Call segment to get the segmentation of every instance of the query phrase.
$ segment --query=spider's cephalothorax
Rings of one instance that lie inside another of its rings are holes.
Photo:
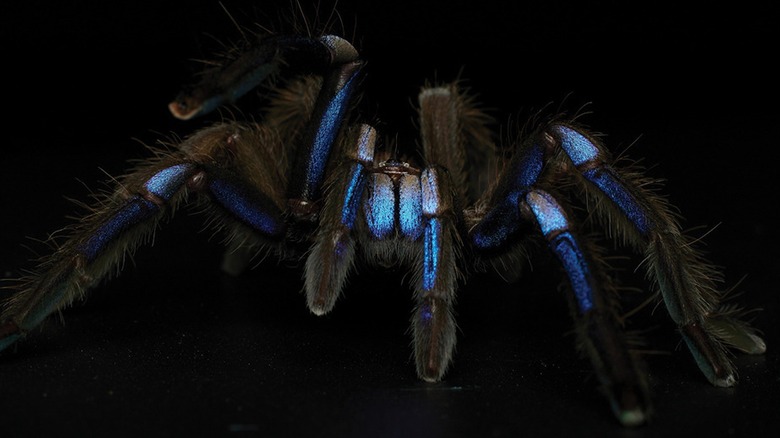
[[[647,180],[639,173],[614,167],[607,151],[595,137],[571,121],[547,122],[512,148],[511,156],[504,163],[492,144],[482,115],[454,85],[424,87],[419,96],[422,165],[408,162],[385,151],[374,128],[361,122],[355,107],[363,65],[355,48],[341,37],[269,36],[206,75],[169,105],[176,118],[187,119],[211,111],[260,86],[269,86],[270,96],[257,122],[224,122],[194,133],[172,151],[161,151],[119,181],[117,192],[102,199],[83,220],[69,228],[69,238],[30,275],[19,282],[16,293],[6,304],[0,320],[0,350],[7,347],[92,286],[153,231],[160,220],[190,198],[202,199],[231,238],[224,268],[233,274],[242,270],[256,251],[271,250],[280,256],[305,257],[305,289],[309,310],[318,315],[331,311],[358,256],[379,265],[401,264],[410,270],[416,303],[412,326],[418,375],[427,381],[440,381],[450,363],[456,337],[452,309],[458,277],[476,264],[507,271],[532,240],[543,242],[560,262],[566,276],[580,345],[591,361],[619,420],[628,426],[645,421],[649,408],[644,381],[620,331],[608,275],[595,245],[580,234],[569,204],[572,197],[582,193],[595,216],[648,260],[647,269],[703,374],[716,386],[732,386],[736,377],[726,347],[759,354],[766,349],[762,340],[727,307],[721,305],[712,270],[692,248],[664,201],[646,189]]]

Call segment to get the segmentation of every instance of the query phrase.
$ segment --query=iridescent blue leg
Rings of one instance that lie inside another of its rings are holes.
[[[413,189],[416,184],[399,185],[399,217],[404,235],[411,240],[421,234],[422,242],[415,295],[416,307],[412,317],[417,373],[424,380],[434,382],[442,378],[450,364],[456,342],[456,326],[453,314],[458,274],[456,259],[461,250],[461,242],[457,225],[459,218],[455,211],[456,195],[459,202],[470,203],[472,195],[480,193],[481,187],[478,178],[469,179],[469,171],[482,170],[486,153],[492,146],[483,138],[478,140],[472,135],[484,128],[465,99],[454,85],[422,89],[418,97],[422,145],[427,166],[419,176],[420,193]]]
[[[71,237],[48,259],[41,264],[36,275],[27,278],[5,308],[0,325],[0,349],[4,348],[38,325],[51,314],[69,304],[112,270],[127,252],[131,251],[154,231],[160,219],[182,201],[186,192],[185,187],[196,189],[207,188],[214,199],[238,220],[267,238],[280,238],[285,230],[282,212],[268,198],[220,171],[207,175],[196,163],[168,160],[137,171],[127,177],[118,193],[107,200],[97,209],[72,228]]]
[[[765,345],[752,329],[719,307],[721,295],[714,284],[719,275],[693,248],[690,239],[683,235],[677,222],[666,202],[641,186],[647,181],[612,167],[607,152],[600,143],[583,131],[568,125],[560,124],[549,127],[550,136],[555,139],[582,175],[588,194],[596,200],[593,204],[604,220],[612,225],[616,234],[621,235],[636,248],[645,252],[649,272],[656,279],[669,313],[678,326],[699,367],[708,379],[716,386],[732,386],[736,381],[734,368],[722,344],[729,345],[750,353],[763,353]]]
[[[125,252],[132,249],[152,231],[163,214],[165,205],[178,202],[177,194],[197,169],[191,163],[178,163],[139,172],[148,175],[135,193],[117,201],[94,212],[77,225],[72,238],[40,266],[40,274],[26,280],[22,288],[8,303],[3,313],[0,329],[0,350],[5,348],[24,334],[38,325],[52,313],[69,303],[112,269]]]
[[[636,425],[645,422],[648,404],[644,386],[625,344],[618,334],[619,332],[602,292],[595,265],[589,260],[581,244],[572,232],[569,220],[558,202],[549,194],[540,190],[531,190],[525,196],[524,203],[527,204],[547,241],[550,248],[560,261],[568,277],[574,298],[575,318],[582,347],[590,357],[599,378],[609,397],[614,412],[623,425]]]
[[[296,159],[288,189],[288,207],[293,218],[300,221],[313,221],[319,209],[317,203],[320,199],[326,169],[330,161],[335,141],[342,127],[346,115],[350,108],[362,65],[361,61],[354,61],[336,67],[326,76],[318,97],[307,128],[300,140]]]
[[[525,192],[538,181],[544,168],[546,148],[544,142],[532,140],[522,145],[513,156],[492,195],[489,203],[490,208],[478,223],[474,225],[469,234],[473,246],[482,253],[490,253],[494,254],[505,250],[527,226],[527,222],[520,218],[520,213],[517,207]]]
[[[638,367],[628,352],[607,301],[606,293],[601,290],[600,271],[589,260],[585,249],[573,234],[568,218],[556,200],[546,192],[535,187],[544,183],[543,176],[551,149],[549,141],[543,136],[535,136],[521,146],[510,161],[492,194],[487,212],[470,230],[469,237],[475,250],[487,257],[499,257],[513,249],[517,242],[532,230],[532,225],[536,223],[548,241],[549,248],[555,253],[562,265],[571,285],[574,316],[579,340],[605,388],[616,415],[624,424],[635,424],[643,421],[647,406],[643,383],[637,371]]]
[[[320,203],[326,168],[331,159],[332,151],[351,105],[363,63],[358,58],[358,53],[351,44],[342,38],[332,35],[327,35],[315,38],[302,36],[273,36],[262,39],[258,45],[244,52],[241,56],[203,74],[200,83],[182,92],[168,107],[177,118],[186,119],[207,113],[222,105],[233,101],[280,73],[290,76],[303,75],[323,76],[323,80],[306,128],[295,140],[296,160],[288,186],[288,210],[293,222],[305,227],[315,224],[321,207]]]
[[[313,313],[320,315],[327,313],[332,309],[341,292],[348,273],[352,266],[355,250],[355,243],[352,234],[361,208],[368,176],[367,171],[373,163],[376,131],[368,125],[362,125],[350,138],[345,158],[334,171],[334,178],[325,199],[325,204],[320,217],[320,225],[316,240],[306,260],[305,286],[308,306]]]
[[[639,189],[626,184],[616,170],[607,163],[607,155],[597,143],[583,133],[567,125],[553,125],[550,129],[560,141],[561,146],[577,168],[581,171],[582,175],[616,206],[641,236],[647,236],[651,229],[657,228],[658,218],[654,218],[654,213],[649,200],[645,199]]]
[[[423,236],[422,269],[415,296],[417,304],[413,317],[412,326],[415,343],[415,355],[418,375],[425,380],[434,382],[441,379],[450,363],[456,341],[456,328],[452,308],[454,302],[457,279],[456,254],[456,234],[451,184],[448,174],[439,167],[427,167],[420,176],[421,196],[421,207],[423,223]]]
[[[241,181],[237,178],[224,172],[212,172],[208,173],[204,172],[199,176],[205,180],[205,187],[215,202],[220,205],[233,217],[256,232],[264,238],[277,239],[284,235],[286,228],[282,212],[272,199]],[[204,183],[198,182],[199,186]]]

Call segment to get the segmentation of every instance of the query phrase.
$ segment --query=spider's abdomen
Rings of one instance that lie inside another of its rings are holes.
[[[420,182],[420,171],[406,163],[394,161],[386,161],[379,164],[369,176],[368,181],[368,193],[364,202],[365,219],[372,237],[381,240],[397,236],[413,240],[417,240],[423,232],[422,211],[422,194]]]

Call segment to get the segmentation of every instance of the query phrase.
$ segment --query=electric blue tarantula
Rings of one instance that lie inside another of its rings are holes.
[[[332,310],[358,257],[378,265],[399,264],[411,270],[416,303],[412,323],[417,374],[426,381],[440,381],[450,364],[457,336],[453,308],[458,278],[476,266],[488,266],[504,272],[514,271],[532,241],[543,241],[560,262],[568,282],[579,345],[591,362],[619,421],[629,426],[645,422],[650,408],[642,374],[620,330],[621,319],[598,247],[580,234],[571,201],[580,195],[606,228],[646,258],[646,266],[701,371],[714,386],[734,386],[736,373],[726,347],[762,354],[766,346],[750,327],[736,318],[731,307],[721,305],[712,269],[691,247],[665,202],[646,188],[648,180],[638,172],[617,168],[601,141],[574,122],[560,119],[541,124],[505,157],[495,151],[484,116],[455,84],[423,88],[419,95],[419,121],[423,158],[420,164],[384,148],[374,127],[361,123],[356,101],[365,63],[347,40],[330,34],[321,37],[269,35],[203,74],[199,83],[183,91],[169,106],[173,115],[183,120],[205,114],[261,86],[269,92],[257,122],[224,122],[196,132],[171,150],[158,149],[153,158],[119,180],[115,193],[99,198],[89,214],[69,229],[68,238],[29,276],[20,280],[0,319],[0,350],[8,347],[51,315],[76,300],[116,267],[125,254],[149,238],[163,218],[194,197],[215,216],[213,222],[227,231],[229,246],[223,269],[238,274],[259,251],[271,251],[283,258],[305,258],[305,291],[308,308],[318,316]]]

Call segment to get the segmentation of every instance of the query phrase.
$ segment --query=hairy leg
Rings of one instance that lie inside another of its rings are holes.
[[[593,200],[592,204],[602,219],[613,227],[613,233],[622,237],[646,256],[648,275],[656,280],[669,313],[678,326],[699,367],[710,382],[717,386],[732,386],[736,380],[736,373],[724,346],[731,346],[749,353],[759,354],[765,351],[765,344],[748,325],[738,320],[733,309],[720,306],[723,294],[716,288],[717,273],[692,246],[692,240],[683,234],[667,203],[645,187],[648,181],[637,174],[613,167],[608,152],[594,137],[571,125],[558,124],[548,127],[547,141],[558,144],[582,177],[577,179],[586,189],[586,193]]]

